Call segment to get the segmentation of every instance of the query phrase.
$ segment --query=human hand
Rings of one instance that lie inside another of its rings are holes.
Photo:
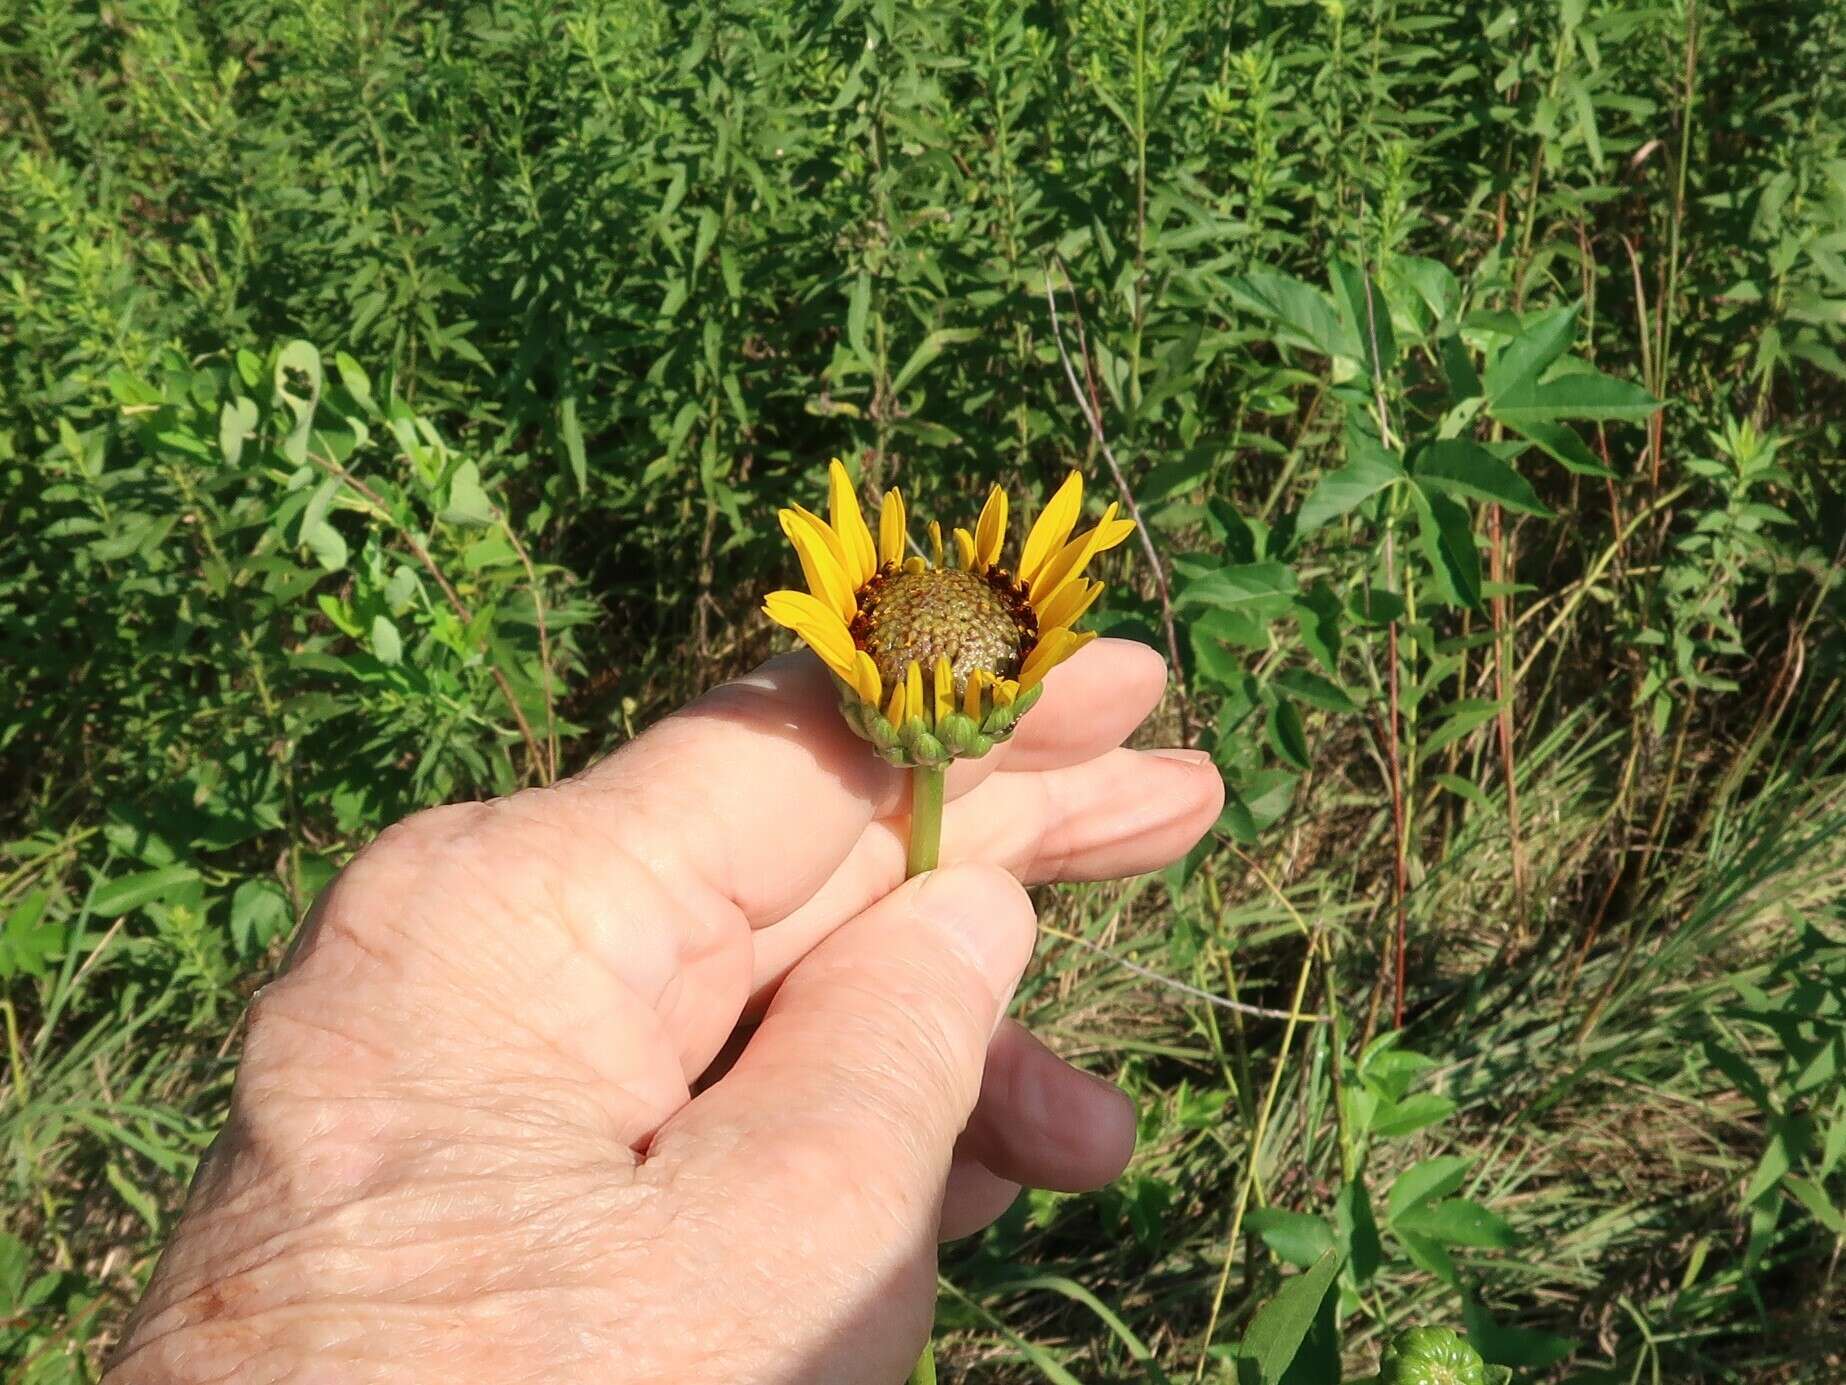
[[[230,1112],[108,1377],[112,1385],[207,1381],[890,1382],[902,1380],[930,1331],[937,1239],[976,1231],[1002,1212],[1022,1185],[1090,1189],[1119,1174],[1133,1146],[1134,1112],[1118,1089],[1065,1065],[1002,1014],[1033,947],[1034,913],[1020,881],[1102,879],[1153,870],[1182,856],[1217,816],[1222,783],[1202,755],[1116,749],[1159,698],[1165,670],[1145,647],[1103,639],[1056,672],[1012,742],[951,770],[940,870],[905,884],[906,783],[842,725],[828,678],[808,655],[784,656],[700,699],[579,778],[495,802],[434,809],[397,824],[358,854],[316,904],[285,972],[255,999]],[[725,1075],[701,1082],[741,1022],[762,1015]]]

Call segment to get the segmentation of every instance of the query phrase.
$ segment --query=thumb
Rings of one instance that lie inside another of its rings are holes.
[[[740,1250],[809,1285],[837,1276],[844,1295],[862,1299],[873,1284],[921,1306],[920,1330],[926,1330],[940,1206],[955,1143],[978,1099],[986,1049],[1031,953],[1035,930],[1033,909],[1024,888],[997,866],[948,866],[905,884],[832,934],[790,972],[735,1067],[663,1126],[648,1152],[647,1165],[684,1197],[706,1204],[685,1210],[728,1226]]]

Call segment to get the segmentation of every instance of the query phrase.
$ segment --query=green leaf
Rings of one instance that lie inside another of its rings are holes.
[[[1488,369],[1483,382],[1491,410],[1501,397],[1536,386],[1541,374],[1568,349],[1575,337],[1578,305],[1574,303],[1523,319],[1521,333],[1505,346]]]
[[[374,617],[370,633],[370,641],[373,652],[380,662],[388,666],[394,666],[401,662],[403,652],[401,639],[395,625],[383,613]]]
[[[1563,424],[1536,420],[1528,420],[1513,426],[1515,431],[1536,445],[1544,452],[1571,472],[1605,478],[1613,477],[1617,474],[1594,455],[1573,429]]]
[[[1466,1198],[1451,1198],[1437,1202],[1422,1201],[1405,1208],[1392,1219],[1393,1230],[1415,1234],[1448,1245],[1459,1245],[1487,1249],[1512,1249],[1517,1243],[1517,1238],[1511,1227],[1501,1218],[1480,1204]]]
[[[1327,1222],[1318,1216],[1272,1207],[1252,1209],[1246,1216],[1246,1226],[1260,1236],[1270,1251],[1280,1259],[1299,1268],[1310,1268],[1324,1254],[1335,1246],[1334,1232]]]
[[[160,898],[174,889],[197,880],[199,875],[191,866],[173,865],[117,878],[100,886],[91,899],[91,910],[98,917],[108,919],[120,916]]]
[[[1350,714],[1358,711],[1358,707],[1344,690],[1329,680],[1305,669],[1290,669],[1276,676],[1274,683],[1302,701],[1326,711],[1341,714]]]
[[[1490,415],[1518,431],[1535,422],[1540,424],[1559,419],[1615,420],[1644,421],[1661,407],[1660,403],[1642,387],[1596,372],[1566,374],[1545,382],[1515,389],[1489,402]]]
[[[1369,1192],[1362,1175],[1342,1185],[1335,1202],[1335,1218],[1342,1246],[1348,1258],[1356,1284],[1362,1288],[1369,1283],[1382,1262],[1383,1253]]]
[[[1382,1110],[1372,1123],[1372,1133],[1380,1138],[1393,1138],[1408,1134],[1445,1119],[1455,1108],[1455,1103],[1448,1098],[1430,1093],[1420,1093],[1405,1098]]]
[[[1209,571],[1185,585],[1173,603],[1176,612],[1200,604],[1223,611],[1237,611],[1262,619],[1270,619],[1283,614],[1288,610],[1296,590],[1294,574],[1286,565],[1271,562],[1224,566]]]
[[[892,381],[890,388],[893,393],[901,392],[950,345],[965,343],[979,338],[979,330],[970,328],[940,328],[931,332],[912,354]]]
[[[254,401],[242,396],[225,402],[220,413],[219,442],[220,452],[226,464],[234,467],[239,463],[245,442],[254,435],[259,418],[259,410]]]
[[[1357,362],[1363,359],[1363,347],[1342,320],[1332,301],[1313,287],[1289,276],[1267,271],[1253,271],[1226,284],[1232,299],[1244,308],[1268,318],[1286,329],[1282,336],[1295,341],[1326,357],[1342,357]]]
[[[447,504],[439,517],[446,521],[463,524],[486,525],[493,521],[494,509],[481,484],[478,469],[473,461],[465,461],[456,470],[450,482]]]
[[[1331,285],[1343,306],[1361,350],[1360,361],[1368,374],[1391,371],[1398,355],[1389,305],[1382,291],[1356,267],[1343,260],[1334,259],[1329,266]]]
[[[1481,611],[1481,579],[1479,557],[1469,514],[1465,508],[1441,493],[1424,489],[1420,484],[1412,488],[1417,518],[1420,544],[1449,602]]]
[[[1508,509],[1541,517],[1552,516],[1523,477],[1481,445],[1470,440],[1458,438],[1434,440],[1416,451],[1410,468],[1420,484],[1503,505]]]
[[[1459,1188],[1473,1162],[1473,1158],[1458,1156],[1440,1156],[1421,1161],[1402,1172],[1393,1183],[1387,1199],[1388,1217],[1393,1221],[1404,1211],[1418,1204],[1445,1197]]]
[[[1310,751],[1299,715],[1292,703],[1285,698],[1279,698],[1270,709],[1266,722],[1266,727],[1269,743],[1279,756],[1304,772],[1311,767]]]
[[[1452,1257],[1442,1244],[1414,1232],[1398,1230],[1396,1234],[1412,1262],[1451,1287],[1460,1288],[1460,1279]]]
[[[1576,1344],[1569,1339],[1542,1332],[1498,1324],[1474,1298],[1463,1295],[1462,1312],[1468,1338],[1486,1361],[1499,1365],[1541,1370],[1562,1360],[1574,1350]]]
[[[1296,534],[1303,537],[1356,508],[1379,492],[1405,479],[1406,474],[1394,456],[1380,450],[1377,455],[1355,455],[1342,467],[1322,475],[1300,509],[1296,522]]]
[[[567,395],[560,404],[559,431],[579,494],[583,494],[587,489],[587,458],[584,440],[578,416],[576,399],[574,395]]]
[[[1258,1311],[1242,1338],[1240,1356],[1254,1364],[1257,1379],[1264,1385],[1279,1385],[1306,1339],[1325,1300],[1333,1288],[1342,1262],[1338,1250],[1330,1248],[1306,1271],[1286,1281],[1274,1297]]]

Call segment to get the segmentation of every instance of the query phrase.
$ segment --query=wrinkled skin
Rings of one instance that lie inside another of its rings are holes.
[[[1165,670],[1144,647],[1100,640],[1056,673],[1012,743],[951,773],[941,870],[904,883],[906,780],[842,727],[829,681],[808,655],[788,656],[702,698],[576,780],[494,802],[430,810],[391,828],[361,852],[319,900],[284,973],[254,1000],[231,1110],[108,1377],[112,1385],[164,1382],[895,1382],[903,1379],[929,1331],[937,1240],[985,1227],[1025,1184],[1085,1190],[1115,1177],[1133,1148],[1134,1112],[1118,1089],[1067,1066],[1002,1014],[1032,950],[1035,922],[1022,881],[1101,879],[1142,872],[1178,859],[1216,818],[1222,785],[1203,757],[1116,749],[1161,695]]]

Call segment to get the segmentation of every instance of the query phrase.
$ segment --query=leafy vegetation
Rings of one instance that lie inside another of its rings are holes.
[[[1232,792],[1217,833],[1163,878],[1047,897],[1045,942],[1019,1008],[1062,1051],[1127,1084],[1144,1111],[1141,1150],[1125,1180],[1094,1198],[1033,1194],[944,1266],[944,1369],[967,1380],[1327,1381],[1366,1374],[1405,1325],[1444,1324],[1524,1381],[1820,1381],[1843,1372],[1834,1266],[1846,1229],[1846,729],[1841,719],[1846,377],[1846,9],[1835,0],[1759,5],[1316,0],[760,5],[20,0],[0,22],[0,1003],[7,1230],[0,1234],[0,1358],[21,1382],[93,1380],[225,1105],[244,995],[273,967],[302,908],[357,842],[420,805],[552,779],[773,646],[755,599],[788,576],[772,511],[841,454],[873,489],[900,478],[927,508],[1002,480],[1023,497],[1074,467],[1136,511],[1147,543],[1121,549],[1101,624],[1171,652],[1184,670],[1156,733],[1211,748]]]

